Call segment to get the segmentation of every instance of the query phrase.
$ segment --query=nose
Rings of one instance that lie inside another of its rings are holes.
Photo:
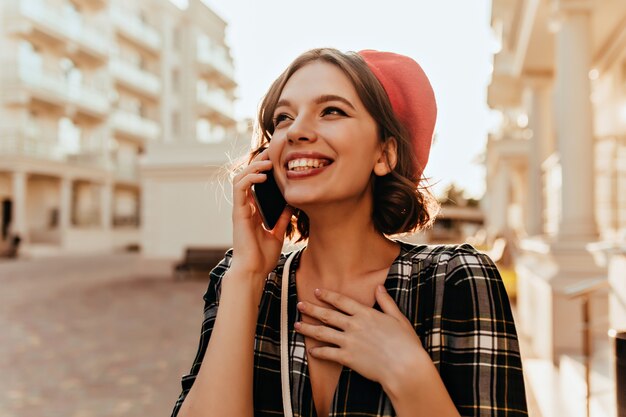
[[[317,140],[317,134],[314,125],[311,121],[306,118],[303,114],[302,116],[298,117],[292,122],[287,131],[287,138],[290,143],[303,142],[313,142]]]

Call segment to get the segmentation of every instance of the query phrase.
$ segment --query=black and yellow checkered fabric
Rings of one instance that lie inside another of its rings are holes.
[[[436,367],[461,416],[484,417],[515,417],[528,416],[519,346],[510,305],[500,274],[491,259],[468,244],[454,245],[414,245],[400,241],[401,250],[390,269],[385,284],[387,290],[401,310],[409,319]],[[288,255],[283,253],[276,268],[268,277],[260,303],[255,341],[254,400],[255,417],[282,416],[280,365],[280,283],[283,265]],[[393,405],[379,384],[365,378],[349,368],[343,367],[330,412],[331,417],[395,416]],[[296,307],[297,301],[295,277],[301,250],[294,257],[291,269],[288,300],[290,377],[294,417],[317,417],[313,401],[305,351],[304,336],[294,331],[293,323],[302,319]],[[211,271],[208,289],[204,295],[205,305],[199,348],[189,374],[182,377],[182,390],[171,415],[175,417],[197,375],[212,332],[219,304],[221,280],[229,266],[232,254],[230,249],[222,261]]]

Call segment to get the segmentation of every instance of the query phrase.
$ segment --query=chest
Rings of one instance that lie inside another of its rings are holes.
[[[325,417],[329,414],[343,368],[339,363],[319,359],[305,353],[307,357],[309,376],[314,404],[318,417]],[[383,270],[360,278],[352,283],[349,287],[341,288],[327,288],[333,291],[338,292],[351,298],[366,306],[373,307],[375,303],[375,291],[377,286],[385,282],[388,270]],[[314,296],[314,290],[321,286],[318,281],[309,276],[304,272],[298,271],[296,278],[298,301],[304,301],[330,309],[337,310],[334,306],[325,303]],[[304,337],[306,352],[311,348],[323,346],[335,346],[310,337]],[[316,325],[322,325],[322,323],[314,317],[302,313],[301,320],[305,323]]]

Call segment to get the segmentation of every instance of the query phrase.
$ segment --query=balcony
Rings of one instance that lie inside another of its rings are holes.
[[[201,47],[199,46],[197,50],[197,61],[201,64],[200,68],[202,72],[209,75],[216,74],[220,77],[223,83],[231,87],[235,86],[234,75],[234,65],[227,57],[227,53],[225,49],[220,47]]]
[[[118,109],[113,114],[111,119],[113,127],[118,133],[129,136],[134,139],[154,141],[158,139],[161,132],[159,124],[154,121],[133,113]]]
[[[31,94],[46,102],[58,105],[71,105],[76,106],[77,110],[85,113],[93,117],[105,117],[110,109],[109,99],[106,93],[84,84],[69,83],[61,74],[50,73],[46,73],[43,69],[28,65],[26,62],[20,62],[19,73],[19,80],[29,89]]]
[[[119,34],[136,44],[148,50],[153,53],[158,54],[162,45],[161,37],[158,31],[153,27],[144,22],[136,15],[129,11],[125,11],[116,7],[111,9],[111,16]]]
[[[17,156],[39,158],[49,160],[62,161],[66,158],[55,133],[43,132],[39,129],[31,127],[19,127],[5,131],[0,133],[0,153],[4,156]]]
[[[80,153],[68,155],[67,154],[66,161],[75,165],[84,167],[89,168],[95,168],[103,170],[107,169],[111,164],[106,155],[101,152],[97,151],[81,151]]]
[[[121,182],[134,183],[138,182],[139,178],[138,173],[138,169],[136,164],[122,163],[118,162],[114,167],[114,171],[116,179]]]
[[[208,89],[202,88],[197,88],[197,98],[199,105],[199,113],[204,116],[208,116],[212,118],[218,117],[222,124],[232,124],[236,122],[234,118],[234,105],[233,100],[228,98],[221,90],[208,91]]]
[[[161,91],[161,82],[158,76],[150,72],[144,70],[133,64],[118,57],[111,59],[109,66],[112,74],[119,83],[132,90],[138,93],[146,95],[152,98],[155,98],[159,96]]]
[[[82,20],[80,14],[72,15],[65,13],[61,13],[58,8],[44,0],[19,0],[18,19],[10,18],[6,20],[9,31],[20,33],[27,37],[41,37],[54,40],[60,43],[66,44],[67,52],[73,56],[77,50],[99,60],[107,60],[108,54],[109,40],[105,34],[90,27]]]

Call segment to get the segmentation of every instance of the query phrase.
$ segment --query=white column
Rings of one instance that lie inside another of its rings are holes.
[[[544,234],[543,227],[544,223],[543,216],[544,206],[542,176],[542,164],[550,153],[549,147],[551,131],[551,99],[548,79],[533,78],[528,81],[528,96],[529,129],[533,132],[530,141],[530,149],[528,173],[528,194],[526,223],[528,235],[532,236]]]
[[[113,188],[111,182],[106,182],[101,185],[101,195],[100,202],[101,224],[103,229],[107,230],[111,229],[112,225],[112,208]]]
[[[612,290],[609,299],[609,322],[611,328],[620,331],[626,331],[626,281],[624,278],[626,275],[626,242],[622,242],[615,245],[609,258],[609,279]]]
[[[592,125],[592,108],[590,98],[590,83],[588,75],[591,62],[590,11],[584,3],[574,7],[568,7],[564,1],[561,10],[560,30],[556,34],[556,67],[557,71],[556,82],[557,140],[562,169],[562,214],[557,235],[560,241],[589,241],[597,238],[597,229],[594,216],[594,145]]]
[[[59,224],[60,232],[62,236],[71,226],[72,202],[72,180],[68,178],[62,177],[60,183],[60,199],[59,220]]]
[[[12,224],[10,229],[10,233],[17,234],[21,237],[23,242],[27,240],[26,200],[27,176],[25,172],[19,171],[14,171],[12,178],[12,197],[13,203]]]
[[[502,233],[509,227],[508,220],[508,216],[510,200],[511,175],[510,168],[505,160],[501,159],[498,164],[493,180],[493,192],[490,193],[490,206],[488,224],[488,231],[490,236],[494,236]]]

